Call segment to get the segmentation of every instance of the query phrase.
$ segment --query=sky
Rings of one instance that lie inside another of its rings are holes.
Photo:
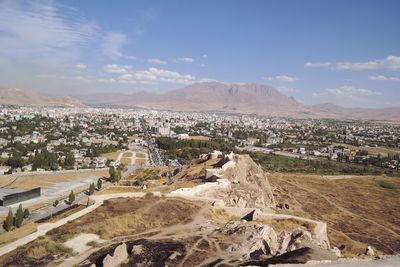
[[[383,107],[400,106],[400,1],[337,0],[333,1],[242,0],[230,1],[195,0],[181,1],[174,0],[162,1],[104,1],[100,0],[34,1],[0,0],[0,85],[40,91],[48,95],[77,95],[99,93],[130,93],[138,90],[163,91],[181,88],[196,82],[215,81],[227,83],[253,83],[269,85],[305,104],[313,104],[329,102],[348,107]]]

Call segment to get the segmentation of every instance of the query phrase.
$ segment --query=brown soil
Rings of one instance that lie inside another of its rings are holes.
[[[290,210],[284,212],[319,220],[326,221],[328,225],[328,234],[332,244],[338,247],[345,245],[344,254],[348,256],[358,255],[364,252],[366,247],[370,245],[386,254],[400,253],[400,179],[387,177],[361,177],[346,179],[332,180],[324,179],[316,175],[286,174],[277,173],[269,175],[270,183],[276,187],[275,194],[279,203],[289,203]],[[381,181],[388,183],[394,188],[385,188],[379,185]]]

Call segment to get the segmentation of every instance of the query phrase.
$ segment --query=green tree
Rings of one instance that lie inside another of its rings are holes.
[[[121,171],[119,170],[118,169],[115,173],[114,177],[114,181],[117,183],[120,181],[121,177]]]
[[[102,187],[102,181],[100,177],[97,182],[97,188],[99,191]]]
[[[114,166],[111,166],[109,169],[109,171],[110,179],[113,180],[115,179],[115,170]]]
[[[88,195],[92,195],[94,193],[95,189],[94,183],[91,183],[89,187],[88,193],[90,194]]]
[[[75,195],[73,191],[71,189],[71,191],[68,198],[69,203],[72,204],[75,200]]]
[[[73,167],[75,162],[75,160],[73,154],[70,152],[68,152],[65,154],[64,167]]]
[[[23,223],[24,216],[24,212],[22,206],[22,204],[20,204],[17,210],[15,218],[15,225],[17,228],[21,227],[22,223]]]
[[[27,207],[24,211],[24,219],[28,218],[30,214],[29,208],[28,210]]]
[[[7,216],[3,224],[4,229],[8,232],[12,230],[13,226],[13,221],[14,219],[13,214],[11,208],[10,208]]]

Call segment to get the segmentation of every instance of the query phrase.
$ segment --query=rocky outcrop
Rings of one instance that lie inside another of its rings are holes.
[[[267,207],[275,207],[275,201],[270,184],[266,175],[261,166],[255,163],[249,155],[241,155],[233,154],[229,156],[231,160],[222,167],[224,170],[221,177],[230,181],[230,185],[229,189],[219,193],[218,197],[223,199],[227,206],[246,208],[258,208],[263,209]]]
[[[125,243],[122,244],[116,247],[112,256],[109,254],[104,258],[103,263],[103,267],[114,267],[118,266],[122,263],[128,259],[127,247]]]
[[[231,237],[233,241],[231,245],[227,248],[228,252],[241,254],[245,258],[257,258],[261,255],[268,255],[277,256],[307,246],[311,244],[324,249],[326,248],[320,246],[319,243],[314,241],[310,232],[303,230],[296,230],[291,232],[285,231],[282,232],[278,235],[272,227],[268,225],[259,223],[260,224],[253,224],[240,221],[236,221],[228,223],[222,227],[215,230],[217,232]]]

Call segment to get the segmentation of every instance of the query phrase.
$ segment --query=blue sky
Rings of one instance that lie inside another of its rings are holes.
[[[214,80],[229,83],[257,83],[270,85],[306,104],[331,102],[345,106],[376,107],[400,106],[400,1],[212,1],[0,1],[0,85],[37,90],[52,95],[70,95],[103,92],[130,92],[136,90],[148,90],[161,91],[180,88],[195,82]]]

